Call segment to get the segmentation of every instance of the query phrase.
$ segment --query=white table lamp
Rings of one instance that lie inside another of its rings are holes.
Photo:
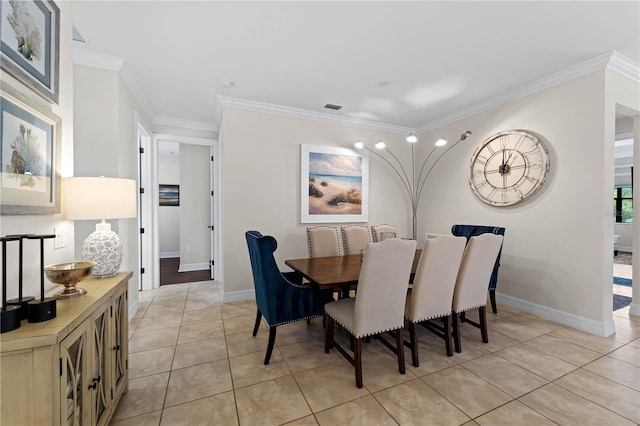
[[[136,180],[102,177],[74,177],[65,179],[65,184],[67,219],[74,220],[102,220],[96,224],[96,230],[87,237],[83,244],[82,260],[95,262],[93,276],[103,278],[115,275],[119,270],[122,263],[123,255],[122,244],[118,235],[111,230],[111,225],[105,220],[136,217]]]

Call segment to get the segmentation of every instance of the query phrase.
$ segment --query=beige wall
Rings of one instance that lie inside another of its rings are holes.
[[[160,253],[161,258],[165,254],[175,255],[180,253],[180,208],[173,206],[158,206],[158,233]],[[180,184],[180,169],[179,154],[158,154],[158,176],[159,184]]]
[[[59,104],[51,104],[31,91],[9,74],[2,72],[2,81],[42,105],[61,118],[61,175],[65,177],[73,175],[74,131],[72,45],[71,33],[72,21],[71,14],[72,2],[55,2],[60,10],[60,45],[59,68]],[[44,234],[53,233],[54,228],[64,230],[66,244],[64,248],[53,249],[53,240],[46,240],[44,246],[44,264],[65,262],[74,260],[74,235],[73,222],[66,221],[64,215],[64,186],[61,193],[63,208],[60,214],[48,215],[30,215],[0,216],[0,235],[29,233]],[[40,257],[39,244],[35,241],[24,241],[23,281],[24,289],[23,295],[40,296]],[[18,243],[10,243],[7,247],[7,266],[8,298],[18,297]],[[58,287],[47,282],[45,286],[47,291]]]
[[[180,227],[180,265],[181,269],[189,270],[206,268],[210,259],[210,230],[206,227],[211,224],[210,201],[210,183],[209,179],[210,155],[210,147],[206,146],[183,143],[180,147],[180,180],[181,184]]]
[[[137,180],[137,147],[135,117],[136,113],[149,125],[142,109],[117,71],[81,65],[74,65],[74,88],[75,94],[74,101],[76,144],[74,154],[75,176],[103,176],[124,178]],[[113,229],[120,236],[123,245],[124,257],[121,270],[131,270],[135,272],[129,283],[130,295],[129,305],[135,310],[137,303],[137,298],[139,261],[138,256],[139,232],[136,218],[110,221]],[[95,229],[95,221],[75,221],[76,241],[76,258],[81,256],[82,241]]]
[[[306,227],[316,224],[300,224],[300,144],[310,144],[352,148],[354,140],[362,138],[371,146],[378,139],[384,139],[404,162],[410,157],[410,150],[402,135],[316,121],[230,108],[226,108],[223,113],[220,140],[222,152],[222,169],[223,253],[224,259],[222,279],[227,300],[237,297],[236,292],[247,295],[251,293],[253,284],[244,233],[248,230],[256,230],[275,237],[278,241],[278,248],[275,255],[281,270],[289,270],[284,264],[285,259],[307,256]],[[400,235],[409,236],[411,218],[408,198],[399,180],[388,166],[374,156],[370,156],[370,185],[369,224],[388,223],[397,224]]]
[[[421,141],[433,141],[438,135],[454,140],[467,129],[473,132],[472,137],[452,148],[433,170],[423,195],[419,211],[419,237],[426,232],[448,234],[453,224],[462,223],[505,226],[506,232],[498,290],[502,302],[598,334],[607,334],[613,331],[611,295],[612,291],[612,234],[611,189],[613,184],[615,120],[616,103],[638,108],[633,99],[638,92],[638,83],[603,69],[419,135]],[[284,259],[306,256],[304,227],[299,217],[300,143],[348,146],[359,136],[370,143],[381,136],[405,161],[410,152],[402,142],[403,136],[231,108],[226,108],[223,113],[221,140],[223,156],[224,297],[235,298],[235,293],[250,294],[252,285],[244,232],[253,229],[275,236],[279,243],[276,258],[282,270]],[[551,170],[542,190],[526,203],[505,208],[490,207],[475,198],[468,184],[469,161],[475,148],[493,133],[511,129],[523,129],[536,133],[546,141],[551,154]],[[400,182],[384,163],[371,158],[371,223],[385,222],[398,224],[402,235],[410,231],[410,212]],[[432,144],[419,141],[417,158],[424,158]]]
[[[470,223],[506,227],[506,232],[497,291],[503,296],[503,301],[517,304],[522,308],[598,334],[606,334],[612,330],[612,223],[611,200],[614,165],[615,110],[603,107],[610,101],[605,95],[611,84],[604,69],[459,121],[421,136],[432,137],[437,134],[458,134],[467,127],[475,133],[465,145],[459,146],[434,170],[433,179],[441,184],[428,186],[427,200],[420,208],[426,222],[438,225],[429,231],[446,233],[454,223]],[[508,129],[525,129],[539,134],[547,143],[551,157],[551,171],[543,188],[534,198],[522,204],[504,208],[491,207],[480,202],[473,196],[467,180],[469,159],[476,147],[492,134]]]

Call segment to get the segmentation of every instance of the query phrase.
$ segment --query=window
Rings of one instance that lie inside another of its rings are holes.
[[[631,223],[633,216],[633,208],[632,187],[628,186],[614,188],[614,202],[615,222],[626,223]]]

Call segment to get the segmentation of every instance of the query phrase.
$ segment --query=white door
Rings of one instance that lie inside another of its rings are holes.
[[[137,272],[139,275],[139,290],[147,290],[153,288],[153,264],[152,241],[153,236],[152,227],[152,187],[151,170],[150,166],[151,162],[151,136],[142,125],[138,122],[137,130],[138,144],[138,171],[139,197],[138,201],[139,263],[139,267]]]
[[[216,220],[215,208],[216,204],[215,183],[215,164],[214,147],[212,146],[210,150],[210,195],[211,193],[210,202],[210,240],[210,279],[215,279],[215,238],[217,231],[215,224]]]

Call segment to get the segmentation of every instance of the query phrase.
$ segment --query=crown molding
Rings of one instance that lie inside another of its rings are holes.
[[[618,52],[614,51],[596,57],[532,82],[521,87],[491,98],[437,120],[424,125],[417,129],[418,133],[426,132],[468,117],[520,98],[525,97],[557,85],[596,71],[607,68],[614,70],[632,79],[640,80],[640,66]]]
[[[193,120],[187,120],[164,116],[155,116],[152,124],[178,127],[197,130],[214,131],[219,131],[217,126],[212,120],[212,123]]]
[[[153,110],[146,100],[144,96],[141,95],[142,91],[126,65],[124,58],[90,51],[83,48],[74,43],[73,52],[73,63],[77,65],[81,65],[110,70],[118,72],[128,87],[130,92],[141,108],[143,113],[151,123],[155,122]]]
[[[121,70],[125,60],[124,58],[90,51],[88,51],[78,46],[74,42],[73,53],[73,64],[82,65],[105,69],[116,71],[120,71]]]
[[[634,62],[628,58],[616,51],[612,51],[609,61],[606,67],[617,72],[629,78],[637,81],[640,80],[640,65]]]
[[[222,107],[244,109],[258,112],[269,113],[288,117],[305,119],[318,121],[333,124],[345,125],[363,128],[367,129],[401,134],[405,135],[414,131],[413,128],[383,123],[348,117],[332,115],[298,108],[290,107],[243,99],[218,95],[217,100]]]

